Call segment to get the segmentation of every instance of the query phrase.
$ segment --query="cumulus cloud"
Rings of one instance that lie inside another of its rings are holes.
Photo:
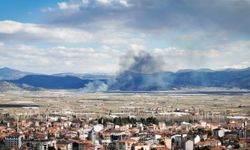
[[[243,61],[245,62],[241,62],[238,64],[232,64],[222,67],[225,69],[231,68],[234,69],[241,69],[248,68],[250,66],[250,62],[248,61]]]
[[[227,68],[245,68],[250,66],[249,62],[250,54],[248,50],[250,47],[249,42],[234,42],[227,45],[220,46],[216,48],[212,49],[189,49],[173,47],[160,48],[156,48],[149,50],[145,49],[141,50],[132,50],[127,53],[121,57],[121,61],[120,67],[121,65],[122,70],[131,70],[131,64],[136,65],[134,62],[141,64],[141,62],[144,62],[140,67],[146,68],[152,66],[152,64],[156,64],[148,70],[154,70],[153,68],[159,71],[177,71],[183,69],[193,69],[208,68],[217,70]],[[136,61],[134,61],[138,58],[143,58]],[[144,51],[147,53],[140,53]],[[139,68],[134,70],[140,70]],[[156,70],[152,72],[157,72]],[[147,61],[147,63],[143,60]],[[146,65],[149,63],[150,65]]]
[[[114,73],[118,69],[116,64],[118,64],[120,53],[116,50],[86,48],[76,47],[78,48],[72,48],[61,46],[49,48],[42,48],[29,45],[6,45],[4,46],[0,46],[0,66],[7,66],[28,71],[46,73],[52,73],[65,72],[66,69],[68,72],[83,73]]]
[[[145,64],[140,66],[139,71],[146,73],[150,73],[150,71],[154,70],[154,72],[165,71],[176,71],[182,69],[191,69],[208,68],[213,69],[236,68],[244,68],[250,66],[249,60],[250,56],[250,52],[248,51],[250,42],[246,43],[247,42],[239,43],[237,42],[217,49],[201,50],[183,49],[174,47],[160,48],[156,48],[149,50],[139,50],[137,48],[133,50],[123,52],[118,49],[113,48],[106,45],[96,48],[86,47],[88,48],[80,47],[70,47],[60,46],[45,48],[29,45],[18,45],[0,44],[0,66],[7,66],[28,71],[53,73],[64,72],[67,70],[67,72],[84,73],[111,73],[113,74],[123,70],[133,70],[138,71],[138,68],[134,61]],[[135,47],[139,47],[143,45],[132,45]],[[227,48],[226,52],[221,48]],[[134,66],[130,67],[132,63]],[[152,64],[154,65],[147,65]]]
[[[59,2],[58,5],[59,9],[64,10],[79,10],[80,6],[79,4],[69,4],[65,2]]]
[[[238,0],[177,0],[82,0],[74,0],[72,1],[61,1],[55,6],[49,6],[41,10],[45,16],[45,20],[42,20],[40,24],[34,23],[25,23],[9,20],[0,21],[0,42],[2,66],[20,66],[22,68],[21,64],[27,68],[35,68],[30,65],[36,65],[48,72],[58,72],[63,71],[63,66],[67,66],[74,72],[88,71],[107,72],[114,72],[118,71],[119,65],[119,58],[127,52],[140,53],[140,51],[147,51],[152,57],[166,60],[165,64],[161,69],[175,71],[179,69],[194,68],[207,68],[218,69],[228,67],[240,68],[248,65],[250,54],[250,35],[250,20],[246,17],[250,15],[250,2],[247,0],[236,1]],[[18,59],[17,63],[14,65],[12,59]],[[49,67],[52,61],[55,66],[54,68]],[[83,70],[77,71],[80,67]]]
[[[101,4],[104,5],[111,5],[118,4],[128,7],[129,5],[128,4],[128,0],[96,0],[96,2]]]
[[[165,46],[172,46],[192,49],[211,49],[219,45],[223,45],[235,41],[245,39],[249,39],[250,32],[249,28],[250,24],[250,20],[246,17],[250,15],[250,2],[247,0],[238,1],[232,0],[202,0],[182,0],[178,1],[174,0],[102,0],[95,0],[91,1],[87,0],[78,0],[65,3],[67,2],[61,2],[70,5],[76,5],[80,8],[73,12],[69,12],[62,9],[56,12],[52,12],[47,19],[47,23],[55,25],[63,26],[85,30],[92,32],[99,32],[106,36],[114,34],[114,38],[102,38],[104,43],[120,43],[141,34],[145,35],[145,39],[152,45],[152,39],[160,39],[164,42]],[[115,38],[126,32],[133,33],[129,35],[131,38]],[[134,42],[125,43],[130,45]]]
[[[54,26],[42,24],[27,23],[23,23],[10,20],[0,21],[0,40],[9,42],[20,43],[29,43],[33,44],[37,43],[52,44],[94,44],[109,45],[119,47],[117,46],[124,47],[129,47],[130,43],[135,42],[139,43],[143,43],[144,36],[140,34],[135,34],[126,30],[120,31],[116,31],[111,27],[107,29],[99,31],[91,31],[87,29],[83,29],[68,27]]]
[[[181,0],[179,1],[173,0],[102,0],[95,0],[91,1],[87,1],[87,6],[79,2],[75,2],[78,4],[69,4],[65,2],[60,3],[59,8],[68,8],[72,5],[72,7],[80,7],[78,12],[71,15],[62,14],[62,16],[58,15],[52,19],[55,19],[52,21],[59,23],[65,23],[70,22],[74,24],[91,23],[102,20],[113,19],[118,21],[122,20],[125,26],[135,28],[139,30],[160,30],[164,29],[169,30],[196,30],[193,28],[199,28],[205,30],[222,30],[233,33],[249,35],[250,31],[248,27],[250,22],[247,18],[250,14],[250,2],[246,0],[237,1],[231,0],[202,0],[204,1],[196,0]]]
[[[91,41],[93,38],[92,34],[86,31],[79,30],[70,28],[58,27],[52,27],[47,25],[43,25],[28,23],[22,23],[14,21],[8,20],[4,20],[6,21],[0,21],[0,39],[5,40],[13,40],[26,42],[29,41],[44,41],[50,43],[60,43],[64,42],[73,43],[80,43],[78,42],[85,43]]]

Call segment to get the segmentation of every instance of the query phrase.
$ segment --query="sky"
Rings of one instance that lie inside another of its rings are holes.
[[[134,0],[27,0],[10,0],[6,1],[0,1],[0,67],[9,67],[21,70],[39,73],[46,73],[50,74],[63,72],[84,73],[92,73],[115,74],[119,72],[122,58],[130,54],[136,55],[143,50],[156,58],[160,58],[165,61],[160,68],[167,71],[176,71],[182,69],[192,69],[207,68],[219,70],[229,68],[245,68],[250,66],[250,0]]]

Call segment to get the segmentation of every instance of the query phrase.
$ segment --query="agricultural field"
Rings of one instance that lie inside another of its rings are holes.
[[[228,116],[244,116],[248,117],[250,114],[250,94],[199,94],[185,94],[177,92],[171,93],[166,92],[132,93],[83,93],[83,92],[56,90],[57,91],[47,90],[43,91],[21,91],[4,92],[0,94],[0,100],[2,105],[10,104],[11,105],[26,105],[18,107],[7,107],[3,106],[0,108],[2,113],[6,113],[15,114],[19,113],[23,115],[30,115],[35,113],[40,114],[48,113],[49,114],[72,115],[82,117],[94,118],[101,117],[122,117],[126,116],[143,117],[155,116],[156,117],[167,118],[170,116],[179,116],[192,115],[200,118],[205,117],[213,117],[222,118]]]

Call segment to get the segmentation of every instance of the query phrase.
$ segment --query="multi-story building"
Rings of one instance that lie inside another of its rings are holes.
[[[14,133],[10,135],[5,137],[4,142],[5,147],[12,148],[20,148],[22,146],[24,138],[24,135],[18,133]]]

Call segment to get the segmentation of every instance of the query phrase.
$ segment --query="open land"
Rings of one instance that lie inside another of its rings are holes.
[[[243,116],[248,117],[250,113],[250,95],[247,93],[240,93],[229,92],[225,93],[215,92],[210,93],[204,92],[151,92],[147,93],[142,92],[136,93],[87,93],[72,91],[49,91],[45,91],[5,92],[0,94],[1,104],[18,104],[22,105],[26,103],[27,107],[0,107],[2,114],[3,112],[24,115],[39,113],[74,115],[80,117],[92,118],[125,116],[146,117],[152,116],[162,118],[167,118],[170,116],[181,116],[186,115],[200,117],[199,119],[210,118],[215,118],[219,119],[230,116]]]

